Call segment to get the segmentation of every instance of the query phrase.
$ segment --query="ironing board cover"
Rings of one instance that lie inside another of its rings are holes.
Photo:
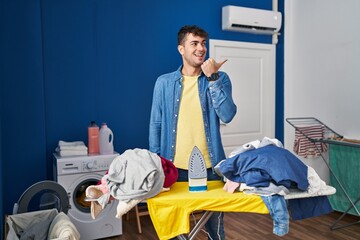
[[[190,221],[189,217],[192,212],[199,210],[229,212],[251,212],[255,213],[268,214],[269,212],[266,206],[259,195],[249,195],[242,192],[229,193],[223,190],[224,183],[220,181],[208,181],[208,190],[205,192],[189,192],[187,182],[177,182],[173,185],[171,187],[170,191],[163,192],[156,196],[147,200],[148,207],[151,219],[158,236],[160,240],[165,239],[169,239],[179,235],[189,233],[190,231]]]

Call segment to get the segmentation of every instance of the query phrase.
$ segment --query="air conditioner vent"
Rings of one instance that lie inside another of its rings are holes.
[[[267,27],[257,26],[252,26],[240,24],[232,24],[231,26],[235,28],[242,28],[251,30],[255,30],[270,31],[274,31],[275,33],[276,29],[276,28]]]

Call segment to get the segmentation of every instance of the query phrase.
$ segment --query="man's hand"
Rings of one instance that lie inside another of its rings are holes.
[[[219,72],[218,71],[223,64],[228,60],[226,59],[218,64],[214,59],[210,58],[204,62],[201,66],[201,68],[204,74],[208,77],[213,73]]]

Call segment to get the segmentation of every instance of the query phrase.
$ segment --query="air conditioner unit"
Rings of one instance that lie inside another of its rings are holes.
[[[234,6],[224,6],[222,9],[222,30],[235,31],[252,33],[267,34],[272,34],[276,33],[280,30],[282,22],[282,16],[281,12],[266,10],[257,9]]]

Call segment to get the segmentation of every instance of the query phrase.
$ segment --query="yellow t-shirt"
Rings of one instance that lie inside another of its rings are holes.
[[[197,146],[204,157],[207,169],[211,167],[211,164],[206,141],[203,117],[201,107],[199,96],[198,85],[198,76],[193,77],[189,76],[183,76],[183,85],[182,94],[179,111],[178,118],[176,140],[176,147],[175,151],[174,164],[177,168],[184,169],[188,170],[188,165],[190,156],[194,146]]]
[[[190,213],[197,210],[202,210],[224,212],[251,212],[255,213],[268,214],[269,212],[260,195],[248,194],[237,191],[231,194],[223,190],[224,184],[222,181],[207,181],[208,190],[205,192],[190,192],[189,187],[187,182],[177,182],[171,186],[170,191],[165,191],[152,198],[147,199],[147,203],[152,222],[158,235],[159,239],[170,239],[178,235],[190,233]]]

